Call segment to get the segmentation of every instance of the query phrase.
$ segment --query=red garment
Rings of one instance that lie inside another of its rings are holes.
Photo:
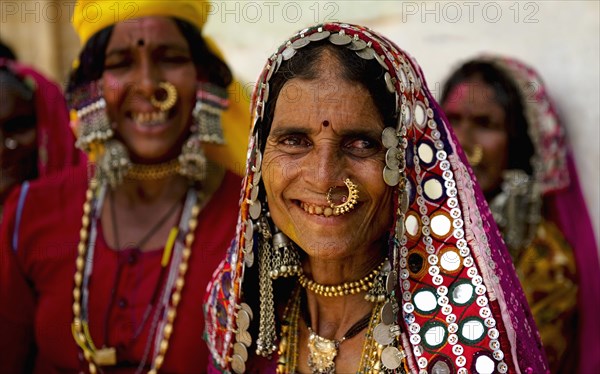
[[[0,373],[21,373],[28,361],[33,363],[35,373],[62,373],[87,371],[87,363],[73,339],[71,331],[75,261],[87,181],[85,168],[69,169],[57,176],[32,182],[26,199],[18,232],[18,244],[15,252],[12,244],[19,190],[7,200],[5,220],[0,238],[0,329],[3,339],[0,339]],[[107,367],[102,368],[105,373],[134,373],[143,355],[154,313],[146,321],[139,337],[133,340],[134,334],[141,322],[159,278],[162,250],[142,252],[136,249],[114,251],[107,246],[99,226],[90,285],[89,316],[91,335],[96,347],[102,347],[105,342],[104,333],[108,333],[108,345],[118,348],[118,360],[134,362],[131,366],[118,369]],[[185,284],[164,364],[159,373],[197,373],[206,371],[208,353],[202,337],[204,329],[202,302],[207,283],[234,234],[238,207],[240,179],[228,171],[220,187],[200,214]],[[151,337],[147,365],[152,357],[154,338]],[[120,281],[115,285],[117,270],[120,265],[121,270]],[[114,303],[110,307],[109,302],[113,288],[115,293]],[[37,347],[35,361],[27,357]]]
[[[64,97],[59,86],[46,78],[34,69],[26,65],[12,60],[0,59],[0,67],[6,67],[22,80],[30,79],[35,86],[35,100],[36,124],[38,151],[38,176],[42,176],[59,171],[70,166],[77,165],[80,161],[85,159],[85,155],[75,147],[75,138],[69,126],[69,116]]]

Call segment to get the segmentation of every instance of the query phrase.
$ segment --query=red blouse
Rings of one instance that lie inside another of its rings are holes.
[[[20,373],[32,366],[35,373],[62,373],[87,371],[87,362],[74,341],[71,331],[75,261],[87,181],[85,168],[69,169],[57,176],[32,182],[25,199],[17,233],[18,242],[14,249],[16,215],[20,190],[13,194],[5,206],[5,214],[0,237],[0,372]],[[162,290],[164,279],[159,284],[162,250],[142,252],[138,249],[113,250],[106,244],[99,224],[92,274],[89,286],[89,323],[92,340],[97,347],[107,346],[116,347],[118,363],[115,367],[101,367],[104,373],[134,373],[149,344],[145,372],[150,368],[155,339],[149,333],[160,320],[154,318],[155,307],[147,318],[143,317],[157,286]],[[207,283],[233,237],[236,224],[241,180],[233,174],[227,173],[220,188],[212,197],[200,214],[185,284],[174,325],[174,329],[161,373],[197,373],[206,371],[208,353],[203,339],[204,325],[202,302]]]

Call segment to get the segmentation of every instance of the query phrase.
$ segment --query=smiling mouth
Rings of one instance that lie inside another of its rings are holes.
[[[162,124],[167,120],[168,116],[168,111],[155,111],[153,112],[145,112],[133,113],[133,112],[129,114],[130,117],[135,123],[145,127],[155,127]]]
[[[297,200],[297,205],[301,208],[307,213],[311,215],[314,215],[326,217],[337,216],[342,215],[338,212],[335,212],[334,209],[327,205],[319,205],[298,201]]]

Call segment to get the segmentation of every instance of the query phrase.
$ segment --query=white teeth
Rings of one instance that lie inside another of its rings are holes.
[[[316,215],[328,217],[332,216],[337,216],[340,214],[338,213],[336,214],[332,208],[328,206],[324,206],[309,204],[310,203],[301,202],[300,205],[303,210],[307,213],[312,215]]]
[[[162,123],[166,120],[167,116],[167,111],[159,111],[157,112],[150,112],[136,113],[132,115],[133,120],[137,123],[144,126],[155,126]]]

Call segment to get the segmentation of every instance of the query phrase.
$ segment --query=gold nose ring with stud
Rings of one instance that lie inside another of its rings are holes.
[[[359,191],[357,185],[352,182],[349,178],[346,178],[344,183],[348,190],[348,196],[342,199],[342,204],[335,204],[332,200],[332,192],[337,186],[330,187],[326,194],[326,199],[330,206],[333,210],[334,215],[341,215],[349,212],[353,210],[358,200],[359,195]]]
[[[157,96],[157,92],[154,93],[150,99],[150,101],[153,106],[161,111],[167,111],[171,109],[175,104],[177,100],[177,90],[175,86],[171,83],[166,81],[158,84],[160,91],[164,91],[164,97],[158,98]]]

